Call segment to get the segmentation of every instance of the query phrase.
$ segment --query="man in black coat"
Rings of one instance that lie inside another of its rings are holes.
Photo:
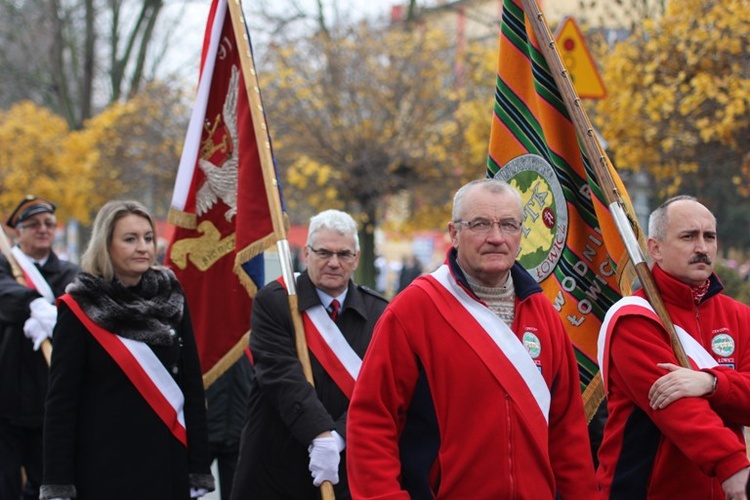
[[[347,213],[328,209],[311,218],[305,254],[308,269],[297,278],[298,307],[302,315],[310,356],[315,387],[307,382],[295,348],[294,331],[285,287],[279,282],[272,282],[259,291],[254,300],[251,319],[250,349],[254,360],[246,421],[241,440],[240,453],[232,495],[232,499],[313,499],[318,497],[318,486],[324,481],[332,481],[337,499],[350,498],[345,467],[346,416],[352,389],[375,324],[388,303],[376,292],[353,282],[351,278],[360,256],[356,223]]]
[[[5,223],[16,231],[18,246],[13,249],[14,259],[23,271],[27,285],[20,284],[13,275],[10,263],[5,256],[0,256],[0,499],[19,499],[22,494],[21,467],[25,469],[27,479],[22,498],[39,498],[38,488],[42,480],[42,427],[44,402],[47,390],[48,366],[40,349],[41,344],[50,336],[56,320],[55,298],[61,295],[78,272],[76,265],[59,259],[52,250],[56,226],[55,205],[47,200],[30,196],[24,198]]]
[[[230,500],[234,476],[238,459],[240,438],[246,414],[247,399],[250,388],[250,383],[252,366],[247,355],[243,355],[234,364],[206,389],[207,406],[206,410],[209,446],[212,460],[216,460],[219,479],[220,500]]]

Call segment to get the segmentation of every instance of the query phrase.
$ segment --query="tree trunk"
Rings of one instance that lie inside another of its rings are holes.
[[[367,220],[362,224],[362,228],[359,233],[360,243],[360,257],[359,264],[357,269],[355,281],[368,287],[375,288],[375,241],[376,215],[374,210],[367,210]]]

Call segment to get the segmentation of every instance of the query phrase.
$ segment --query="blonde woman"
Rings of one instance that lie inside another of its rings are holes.
[[[139,202],[114,201],[103,205],[96,218],[90,243],[82,258],[82,272],[59,301],[59,319],[56,327],[44,426],[44,480],[40,498],[147,499],[159,500],[196,498],[214,489],[208,450],[204,396],[198,355],[182,288],[169,269],[154,266],[156,247],[155,226],[149,213]]]

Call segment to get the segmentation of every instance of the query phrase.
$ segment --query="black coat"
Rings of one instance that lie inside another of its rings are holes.
[[[41,350],[33,351],[33,342],[24,336],[23,327],[30,314],[29,304],[41,296],[38,292],[16,282],[12,274],[10,265],[4,256],[0,256],[0,416],[17,425],[32,427],[42,427],[44,403],[48,385],[48,367]],[[50,286],[55,297],[62,295],[66,286],[73,280],[79,270],[77,265],[59,259],[53,252],[39,271]]]
[[[187,449],[176,439],[113,359],[65,304],[61,304],[53,344],[53,355],[44,427],[44,484],[57,488],[75,486],[78,500],[94,499],[185,500],[189,499],[189,474],[210,475],[205,409],[205,399],[196,345],[187,307],[176,331],[181,340],[170,346],[149,346],[173,376],[185,396],[184,411],[188,443]]]
[[[307,449],[313,439],[322,432],[336,430],[342,438],[346,438],[346,418],[349,400],[310,352],[315,389],[305,380],[295,347],[294,334],[286,290],[276,281],[264,287],[255,297],[252,309],[250,347],[255,362],[248,405],[248,412],[240,447],[240,457],[235,478],[232,498],[237,500],[258,499],[313,499],[318,497],[318,488],[314,488],[308,467],[309,457]],[[337,324],[348,342],[359,356],[363,357],[371,339],[373,329],[388,302],[374,291],[350,281],[347,294]],[[307,273],[302,273],[297,282],[299,310],[303,311],[321,302]],[[334,487],[337,500],[350,497],[345,467],[347,452],[343,450],[339,472],[340,482]]]
[[[213,383],[206,389],[208,432],[209,444],[213,450],[225,453],[232,452],[236,453],[239,448],[240,437],[245,419],[252,367],[247,356],[243,353],[240,359],[236,362]]]

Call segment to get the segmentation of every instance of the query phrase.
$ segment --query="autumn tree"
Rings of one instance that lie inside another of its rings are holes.
[[[431,203],[438,199],[442,205],[455,188],[455,158],[450,151],[459,134],[454,116],[457,106],[452,49],[442,34],[428,29],[376,29],[364,23],[355,26],[318,32],[295,43],[270,47],[262,66],[262,86],[277,159],[284,177],[284,186],[290,211],[296,217],[305,218],[318,209],[336,207],[349,211],[360,219],[365,283],[373,277],[374,229],[383,221],[391,196],[406,192],[415,203]],[[442,229],[446,221],[432,221]]]
[[[0,208],[3,214],[9,214],[24,194],[32,194],[53,200],[58,206],[59,219],[64,221],[73,216],[85,223],[89,220],[91,208],[102,204],[106,199],[108,186],[105,173],[97,169],[98,155],[84,133],[72,134],[64,119],[25,100],[6,111],[0,111]]]
[[[163,83],[154,83],[145,88],[141,93],[124,103],[114,103],[87,123],[82,133],[91,134],[91,142],[97,153],[99,168],[105,171],[111,185],[112,195],[136,199],[142,202],[158,217],[166,217],[169,208],[182,146],[190,112],[184,90],[175,89]]]
[[[440,142],[443,146],[447,170],[443,179],[444,189],[427,189],[413,194],[409,192],[406,198],[407,208],[398,212],[391,211],[389,220],[385,222],[385,227],[392,231],[406,233],[417,230],[432,229],[444,230],[451,216],[452,195],[463,183],[485,176],[497,64],[497,47],[495,43],[489,44],[485,41],[473,41],[468,43],[465,49],[454,56],[461,61],[453,66],[461,69],[455,74],[458,84],[450,91],[455,95],[456,107],[451,120],[444,123],[443,136]]]
[[[110,198],[127,197],[141,200],[158,216],[166,216],[189,112],[181,95],[165,85],[154,85],[145,92],[124,104],[115,103],[92,119],[81,130],[71,130],[63,118],[28,101],[15,105],[5,112],[0,112],[0,208],[3,213],[9,213],[23,194],[30,193],[53,200],[58,204],[61,221],[73,217],[86,224],[101,205]]]
[[[164,60],[171,36],[180,24],[173,19],[160,23],[165,4],[163,0],[116,0],[105,2],[90,0],[50,0],[41,7],[39,3],[27,0],[0,0],[0,45],[4,48],[0,53],[0,106],[7,107],[21,100],[29,100],[47,107],[64,118],[72,129],[78,129],[101,108],[112,102],[123,101],[137,94],[149,80],[153,80],[157,69]]]
[[[603,77],[610,95],[597,106],[597,123],[603,136],[609,141],[614,162],[622,169],[645,170],[653,180],[655,202],[673,194],[684,193],[696,195],[711,208],[719,220],[722,240],[726,246],[748,246],[750,242],[750,193],[747,186],[750,170],[749,151],[750,133],[750,40],[744,34],[750,32],[750,2],[746,0],[686,0],[682,2],[671,2],[662,18],[644,21],[631,37],[616,46],[604,63]]]
[[[576,18],[580,23],[591,26],[610,27],[616,26],[621,29],[634,30],[646,19],[656,19],[661,17],[665,11],[669,0],[577,0],[577,5],[575,11]]]

